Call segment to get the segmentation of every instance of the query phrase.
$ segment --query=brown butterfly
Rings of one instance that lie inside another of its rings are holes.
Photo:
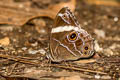
[[[50,52],[47,56],[54,62],[68,61],[71,60],[77,60],[81,58],[86,58],[91,57],[94,53],[94,40],[91,36],[91,35],[87,33],[88,32],[83,29],[82,30],[78,22],[75,18],[75,17],[72,13],[68,7],[65,7],[61,9],[58,13],[55,19],[51,32],[50,39],[50,43],[49,48],[50,46]]]

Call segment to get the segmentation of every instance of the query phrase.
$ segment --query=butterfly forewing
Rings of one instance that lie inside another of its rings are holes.
[[[80,28],[80,26],[77,20],[74,16],[70,10],[70,9],[67,8],[69,7],[65,7],[61,9],[58,13],[54,21],[54,23],[53,27],[64,26],[70,25],[73,26],[79,26]]]

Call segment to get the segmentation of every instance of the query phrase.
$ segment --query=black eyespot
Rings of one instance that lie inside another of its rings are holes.
[[[88,50],[88,49],[87,45],[84,49],[87,50]]]
[[[68,37],[69,40],[71,41],[75,41],[77,38],[77,33],[75,32],[71,32]]]
[[[84,54],[87,54],[87,52],[84,52]]]
[[[76,33],[72,33],[70,36],[70,39],[72,39],[76,38]]]

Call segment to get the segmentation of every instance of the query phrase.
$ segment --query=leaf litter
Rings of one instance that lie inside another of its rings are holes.
[[[36,79],[38,80],[42,79],[61,80],[79,79],[83,80],[90,79],[104,79],[102,80],[109,79],[107,80],[114,79],[119,79],[120,69],[119,65],[120,67],[119,61],[120,63],[119,41],[120,37],[119,36],[119,18],[119,12],[116,11],[120,9],[106,6],[98,6],[86,4],[79,1],[78,0],[77,5],[75,0],[68,0],[67,2],[61,1],[51,4],[52,2],[49,1],[45,3],[46,2],[40,3],[48,5],[42,6],[45,8],[40,8],[41,4],[36,7],[35,8],[36,4],[32,2],[32,7],[31,5],[31,1],[37,2],[37,0],[25,0],[27,1],[22,0],[18,0],[18,2],[15,2],[15,0],[2,0],[0,3],[1,8],[0,6],[1,11],[5,11],[0,13],[1,18],[0,23],[0,39],[1,41],[6,38],[7,38],[11,41],[8,43],[4,43],[8,45],[4,45],[0,46],[0,71],[1,75],[0,78],[13,79],[26,79],[32,80]],[[54,17],[55,17],[57,12],[64,6],[68,5],[75,13],[80,23],[96,40],[95,44],[96,52],[101,56],[98,58],[81,60],[76,62],[60,63],[56,64],[48,61],[50,60],[46,59],[45,53],[49,52],[48,44],[49,42],[49,32],[51,28],[53,21]],[[20,26],[21,27],[16,27],[16,26]],[[5,2],[9,2],[9,4],[7,3]],[[8,25],[3,25],[6,24]]]

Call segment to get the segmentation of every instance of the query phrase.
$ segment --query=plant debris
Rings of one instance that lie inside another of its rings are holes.
[[[0,80],[49,80],[94,80],[98,79],[103,80],[113,80],[120,79],[120,18],[120,9],[119,7],[94,5],[87,4],[86,1],[82,0],[78,1],[74,0],[23,0],[1,0],[0,3],[0,11],[1,9],[0,16],[1,16],[0,21]],[[80,23],[82,28],[83,28],[95,38],[95,46],[96,54],[98,54],[94,56],[89,59],[81,59],[77,61],[66,62],[56,63],[52,62],[48,59],[47,58],[45,54],[50,52],[49,49],[49,35],[52,27],[53,21],[57,13],[63,6],[68,6],[75,14],[75,15]],[[16,26],[21,26],[19,27]]]

